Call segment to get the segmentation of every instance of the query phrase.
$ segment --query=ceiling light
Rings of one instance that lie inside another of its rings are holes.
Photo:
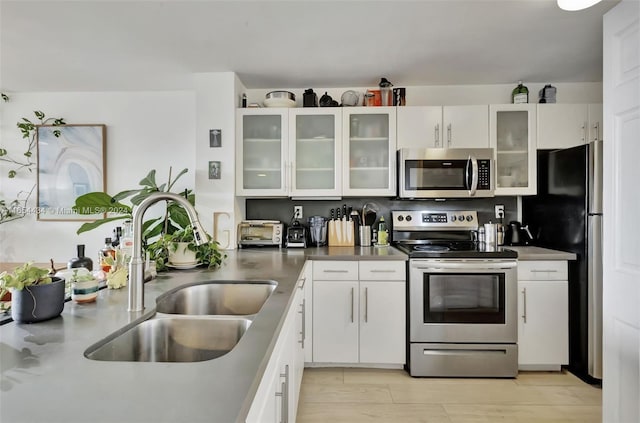
[[[557,4],[561,9],[569,11],[575,11],[585,9],[592,6],[601,1],[602,0],[557,0]]]

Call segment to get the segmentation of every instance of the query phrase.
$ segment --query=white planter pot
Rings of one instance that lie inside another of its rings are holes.
[[[169,263],[173,265],[189,265],[197,263],[196,252],[188,249],[188,242],[176,242],[169,250]]]

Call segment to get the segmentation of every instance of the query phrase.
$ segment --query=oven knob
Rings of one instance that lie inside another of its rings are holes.
[[[460,215],[459,217],[458,215],[458,219],[460,222],[464,222],[465,218],[464,219],[464,215]]]
[[[471,222],[473,220],[473,216],[471,215],[467,215],[466,218],[467,221]]]
[[[451,215],[451,221],[454,222],[458,219],[457,218],[454,214],[452,217]]]
[[[404,220],[404,217],[400,215],[400,216],[397,217],[397,220],[401,222]]]
[[[406,221],[408,221],[408,222],[412,220],[412,217],[409,215],[406,216]]]

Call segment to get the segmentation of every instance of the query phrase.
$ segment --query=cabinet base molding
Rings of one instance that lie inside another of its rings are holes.
[[[404,364],[381,364],[359,363],[327,363],[305,362],[305,368],[361,368],[384,369],[404,369]]]
[[[559,372],[563,369],[562,368],[560,364],[556,365],[548,364],[541,364],[537,365],[533,364],[524,365],[519,363],[518,367],[518,371],[552,371]]]

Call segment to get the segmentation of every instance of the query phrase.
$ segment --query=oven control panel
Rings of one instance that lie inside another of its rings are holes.
[[[415,210],[413,211],[392,211],[392,224],[393,230],[473,230],[478,228],[477,211],[439,211]]]

